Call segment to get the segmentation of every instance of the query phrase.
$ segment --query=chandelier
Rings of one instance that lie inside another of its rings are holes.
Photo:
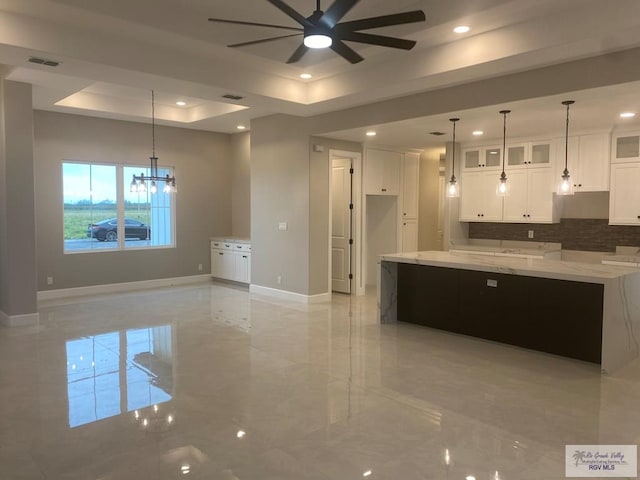
[[[157,164],[158,159],[155,153],[155,105],[154,90],[151,91],[152,135],[152,155],[150,158],[150,175],[146,176],[142,172],[139,176],[134,174],[130,187],[130,192],[135,193],[135,192],[146,193],[148,191],[153,194],[157,193],[158,183],[164,182],[163,193],[173,193],[177,192],[175,176],[159,176]]]

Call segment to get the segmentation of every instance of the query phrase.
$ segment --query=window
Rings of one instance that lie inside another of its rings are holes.
[[[64,253],[83,252],[97,250],[113,250],[137,248],[170,247],[174,245],[174,200],[171,194],[163,192],[161,187],[156,194],[148,193],[130,192],[129,187],[133,173],[149,175],[149,167],[95,164],[75,162],[64,162],[62,168],[63,174],[64,232]],[[166,168],[158,168],[158,175],[172,175],[172,169]]]

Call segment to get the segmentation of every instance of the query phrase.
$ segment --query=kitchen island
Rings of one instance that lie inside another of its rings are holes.
[[[612,372],[638,356],[640,349],[640,270],[616,266],[549,260],[496,257],[463,253],[429,251],[422,252],[382,255],[379,262],[378,295],[379,322],[384,323],[403,321],[601,364],[602,372]]]

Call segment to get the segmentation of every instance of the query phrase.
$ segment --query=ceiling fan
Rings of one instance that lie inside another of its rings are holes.
[[[290,34],[228,45],[232,48],[258,44],[291,37],[303,35],[303,42],[294,52],[286,63],[294,63],[300,60],[310,48],[329,48],[353,64],[360,62],[364,58],[343,42],[348,41],[400,49],[409,50],[415,46],[415,41],[398,38],[359,32],[365,30],[383,27],[425,21],[426,17],[423,11],[419,10],[356,20],[339,23],[342,18],[357,4],[359,0],[337,0],[325,11],[321,10],[320,0],[317,0],[316,9],[308,18],[299,13],[282,0],[266,0],[298,23],[301,27],[294,27],[216,18],[209,18],[208,21],[242,25],[266,27],[298,32]]]

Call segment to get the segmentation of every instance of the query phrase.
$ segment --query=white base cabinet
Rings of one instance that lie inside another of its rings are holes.
[[[251,246],[245,243],[241,243],[218,241],[211,241],[211,273],[212,277],[244,283],[250,283],[251,279]]]

